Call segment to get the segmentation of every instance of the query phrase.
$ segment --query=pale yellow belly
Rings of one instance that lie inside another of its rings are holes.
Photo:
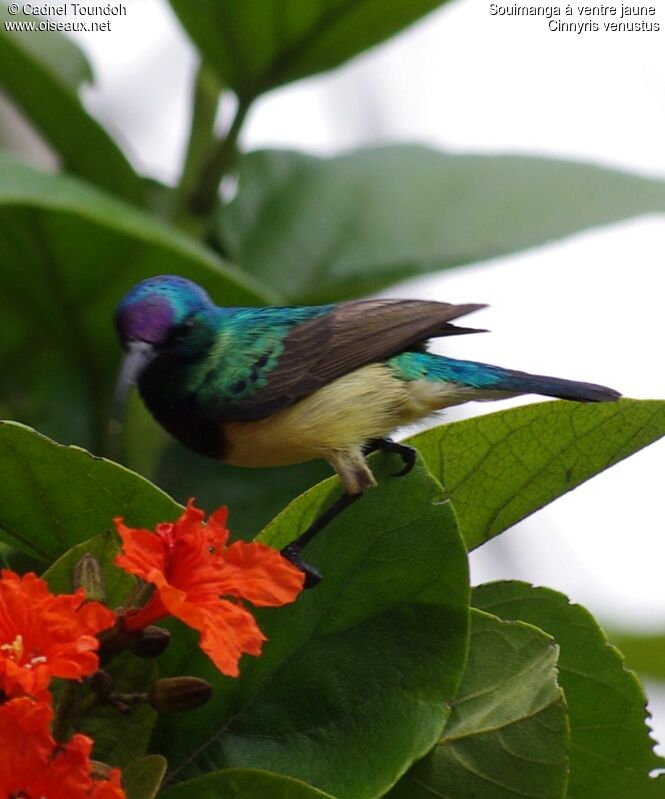
[[[320,457],[334,462],[338,454],[350,451],[370,439],[385,437],[398,427],[420,419],[442,406],[442,388],[426,381],[405,382],[395,377],[389,367],[382,364],[371,364],[334,381],[293,405],[265,419],[251,422],[226,422],[223,427],[227,447],[224,460],[232,465],[256,467],[288,465]]]

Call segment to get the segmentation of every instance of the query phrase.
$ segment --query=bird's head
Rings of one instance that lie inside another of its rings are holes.
[[[178,349],[192,331],[197,314],[214,307],[207,293],[195,283],[178,276],[165,275],[147,279],[134,286],[122,299],[115,314],[115,321],[121,344],[126,353],[118,379],[114,396],[112,413],[115,422],[121,417],[130,387],[148,364],[161,353]]]
[[[158,350],[166,347],[186,331],[196,313],[212,306],[211,300],[203,289],[196,284],[182,277],[168,275],[146,279],[133,287],[122,299],[116,311],[115,320],[122,347],[128,352],[137,344],[142,345],[144,349]]]

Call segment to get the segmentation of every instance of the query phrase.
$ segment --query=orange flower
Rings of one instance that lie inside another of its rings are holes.
[[[36,799],[43,797],[50,799],[127,799],[120,785],[120,771],[112,770],[108,780],[95,780],[91,775],[90,753],[92,748],[92,740],[85,735],[76,734],[66,743],[58,743],[53,738],[49,728],[53,713],[49,704],[34,701],[26,697],[21,697],[0,705],[0,796]]]
[[[0,574],[0,689],[9,697],[28,693],[38,699],[47,699],[50,678],[80,679],[96,671],[98,666],[96,633],[114,625],[115,615],[98,602],[86,602],[83,588],[72,594],[54,595],[49,592],[46,582],[31,572],[21,577],[11,571],[3,570]]]
[[[116,557],[116,564],[155,586],[155,592],[143,608],[128,612],[125,618],[125,628],[136,631],[168,615],[174,616],[201,633],[200,645],[221,672],[229,676],[238,676],[238,660],[243,653],[259,655],[265,639],[253,617],[239,600],[245,599],[258,606],[275,606],[294,601],[303,587],[304,575],[275,550],[260,543],[233,542],[227,549],[226,508],[220,508],[204,523],[204,513],[194,507],[191,498],[186,509],[176,522],[158,524],[154,532],[126,527],[120,517],[114,520],[123,544],[123,553]]]

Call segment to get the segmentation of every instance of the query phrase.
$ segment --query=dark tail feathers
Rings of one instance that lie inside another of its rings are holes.
[[[504,379],[501,386],[502,389],[518,391],[522,393],[533,393],[568,400],[588,402],[598,402],[615,401],[622,397],[620,393],[610,388],[597,384],[575,381],[506,370]]]

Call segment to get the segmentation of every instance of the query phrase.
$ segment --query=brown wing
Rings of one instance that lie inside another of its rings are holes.
[[[341,302],[329,313],[297,326],[287,336],[277,366],[270,371],[267,384],[234,409],[225,408],[224,418],[238,421],[262,418],[290,405],[336,379],[367,364],[387,359],[432,337],[485,331],[456,327],[449,321],[487,306],[480,304],[451,304],[427,301],[382,299]]]

